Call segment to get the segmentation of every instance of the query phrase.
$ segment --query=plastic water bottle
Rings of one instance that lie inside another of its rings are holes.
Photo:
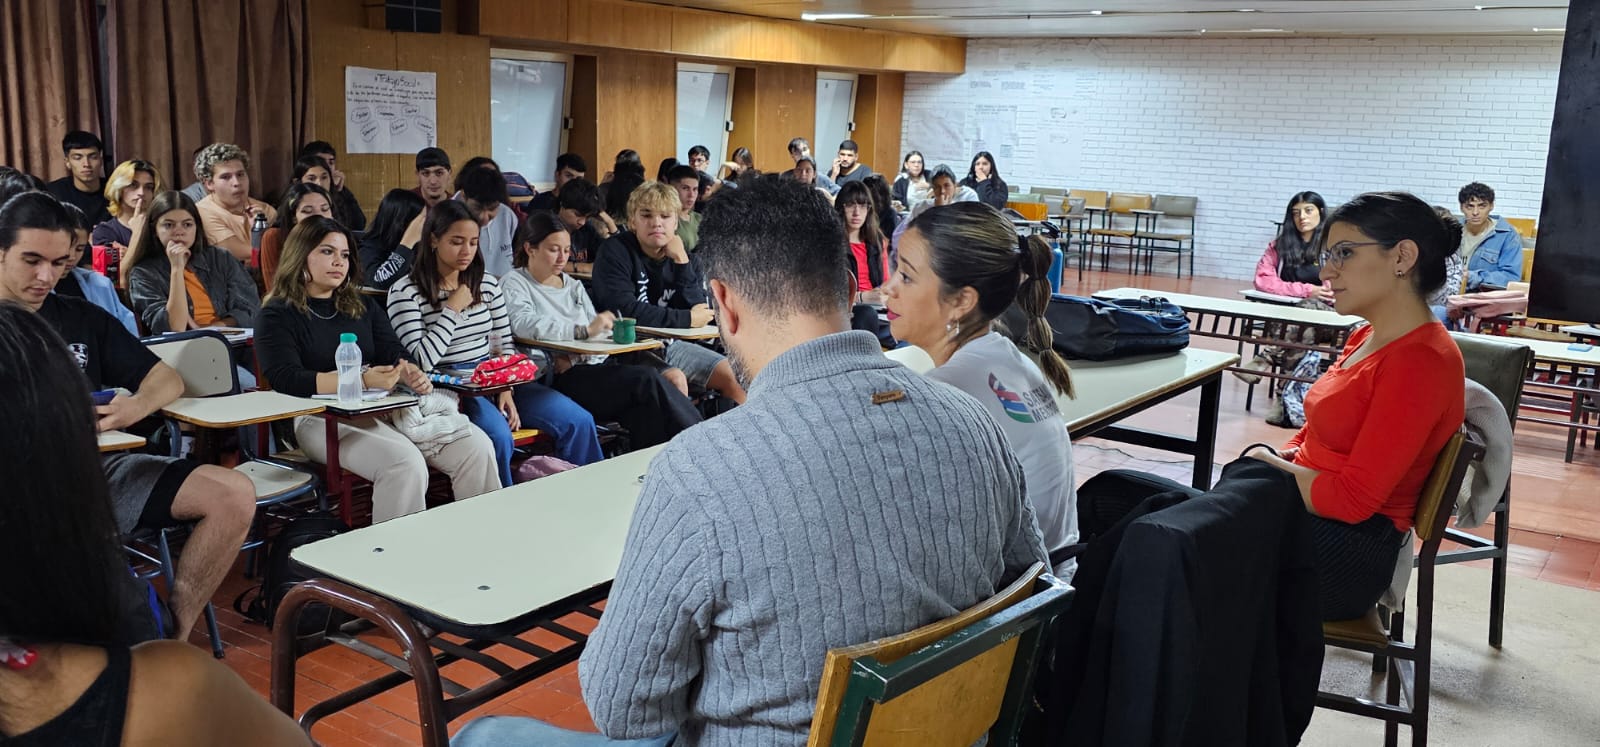
[[[355,406],[361,404],[363,389],[361,372],[362,356],[355,333],[343,333],[340,337],[340,342],[335,355],[338,378],[337,396],[340,406]]]
[[[1052,262],[1047,274],[1051,289],[1053,294],[1059,294],[1062,282],[1064,255],[1058,243],[1052,247]]]

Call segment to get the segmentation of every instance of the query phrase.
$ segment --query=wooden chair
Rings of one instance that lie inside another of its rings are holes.
[[[1433,602],[1436,560],[1447,522],[1454,509],[1455,498],[1469,463],[1482,457],[1484,447],[1458,431],[1441,451],[1418,499],[1414,521],[1417,534],[1423,541],[1418,554],[1416,628],[1415,643],[1403,642],[1404,612],[1395,610],[1386,627],[1376,606],[1359,619],[1324,623],[1325,644],[1381,656],[1387,661],[1385,702],[1321,691],[1317,694],[1317,706],[1385,721],[1385,745],[1392,747],[1397,744],[1400,723],[1411,727],[1413,746],[1426,745],[1430,692]],[[1408,706],[1401,705],[1402,693]]]
[[[1502,341],[1487,337],[1453,333],[1453,337],[1462,353],[1467,378],[1485,387],[1500,401],[1507,413],[1514,431],[1521,400],[1523,383],[1533,364],[1533,351],[1527,346],[1510,339]],[[1439,565],[1482,559],[1492,559],[1489,618],[1489,644],[1496,648],[1502,647],[1505,589],[1509,556],[1509,509],[1510,481],[1494,509],[1494,535],[1492,541],[1452,527],[1445,530],[1444,540],[1467,548],[1440,553],[1434,562]]]
[[[1531,282],[1531,271],[1534,263],[1535,251],[1533,248],[1524,248],[1522,252],[1522,265],[1521,278],[1523,282]]]
[[[1506,218],[1507,222],[1524,238],[1535,238],[1537,235],[1537,220],[1532,218]]]
[[[1006,589],[966,611],[902,635],[828,651],[807,747],[871,745],[875,747],[930,746],[968,747],[987,733],[991,747],[1015,745],[1023,713],[1031,700],[1032,681],[1046,633],[1069,606],[1073,591],[1066,583],[1046,573],[1044,563],[1037,563]]]
[[[1198,198],[1193,196],[1157,195],[1154,199],[1153,208],[1159,215],[1153,217],[1149,231],[1136,231],[1136,237],[1140,242],[1140,251],[1145,257],[1146,274],[1152,273],[1153,254],[1157,251],[1177,254],[1176,276],[1182,278],[1183,254],[1189,254],[1190,274],[1194,275],[1194,232]],[[1160,230],[1163,222],[1187,222],[1186,230]]]
[[[1135,238],[1144,217],[1138,211],[1149,211],[1154,200],[1150,194],[1112,193],[1099,226],[1088,231],[1092,241],[1091,251],[1097,248],[1101,253],[1101,270],[1108,269],[1110,252],[1115,248],[1128,248],[1130,257],[1130,273],[1135,271],[1138,240]]]

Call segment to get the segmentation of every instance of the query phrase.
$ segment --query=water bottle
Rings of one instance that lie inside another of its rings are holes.
[[[263,236],[268,227],[268,221],[266,215],[260,211],[254,214],[251,230],[251,267],[260,267],[259,257]]]
[[[1052,293],[1059,294],[1063,278],[1064,262],[1064,254],[1058,243],[1052,246],[1052,259],[1050,268],[1047,274]]]
[[[355,333],[342,333],[340,337],[340,342],[335,355],[338,378],[337,396],[340,406],[355,406],[360,404],[362,400],[363,387],[361,371],[362,363],[362,356]]]

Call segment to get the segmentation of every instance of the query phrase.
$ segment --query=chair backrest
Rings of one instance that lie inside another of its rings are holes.
[[[200,397],[237,393],[240,388],[229,342],[221,333],[207,330],[195,330],[186,332],[146,338],[141,341],[164,362],[178,372],[186,386],[183,396]]]
[[[1029,203],[1044,203],[1044,196],[1031,192],[1013,192],[1008,194],[1008,202]]]
[[[1517,342],[1512,338],[1501,338],[1453,333],[1452,336],[1461,352],[1465,366],[1466,377],[1488,389],[1503,405],[1514,429],[1519,409],[1523,383],[1534,359],[1533,351],[1529,346]]]
[[[1193,196],[1157,195],[1154,199],[1154,210],[1161,211],[1164,218],[1184,218],[1193,219],[1196,213],[1198,198]]]
[[[1069,201],[1076,200],[1082,202],[1083,207],[1088,208],[1103,209],[1107,206],[1109,193],[1105,191],[1071,189],[1068,195]]]
[[[1109,210],[1114,213],[1121,214],[1126,214],[1134,210],[1147,210],[1151,208],[1152,202],[1152,196],[1148,194],[1126,193],[1114,193],[1110,195]]]
[[[967,747],[988,732],[994,744],[1012,744],[1023,711],[1031,699],[1032,680],[1045,629],[1070,605],[1072,590],[1066,583],[1046,574],[1044,563],[1037,563],[1007,588],[981,603],[954,616],[901,635],[828,652],[808,744],[812,747],[853,745],[898,746],[945,745]]]
[[[1008,203],[1007,207],[1016,212],[1025,220],[1034,221],[1042,221],[1048,217],[1048,209],[1045,203],[1039,200],[1029,201],[1014,199]]]
[[[1524,237],[1535,237],[1537,234],[1537,220],[1532,218],[1511,218],[1509,217],[1505,220]]]
[[[1450,515],[1454,512],[1454,503],[1468,465],[1484,456],[1484,446],[1471,439],[1461,430],[1454,434],[1441,451],[1418,498],[1414,515],[1415,531],[1424,544],[1424,554],[1436,551]],[[1424,559],[1428,565],[1432,565],[1432,557]]]
[[[1522,261],[1521,279],[1525,281],[1531,281],[1531,270],[1534,264],[1535,250],[1532,248],[1523,248]]]
[[[1044,187],[1036,187],[1031,188],[1032,193],[1043,195],[1048,195],[1054,197],[1060,197],[1065,196],[1066,190],[1062,188]]]

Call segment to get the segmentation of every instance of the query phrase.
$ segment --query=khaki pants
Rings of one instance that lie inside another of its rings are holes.
[[[493,446],[486,434],[474,427],[469,436],[449,444],[435,456],[426,458],[414,443],[388,423],[376,417],[341,422],[338,427],[340,467],[373,482],[373,522],[377,523],[424,510],[429,466],[438,469],[450,478],[454,500],[466,499],[502,487]],[[317,416],[303,416],[294,421],[294,432],[302,449],[312,460],[325,464],[327,456],[324,419]]]

